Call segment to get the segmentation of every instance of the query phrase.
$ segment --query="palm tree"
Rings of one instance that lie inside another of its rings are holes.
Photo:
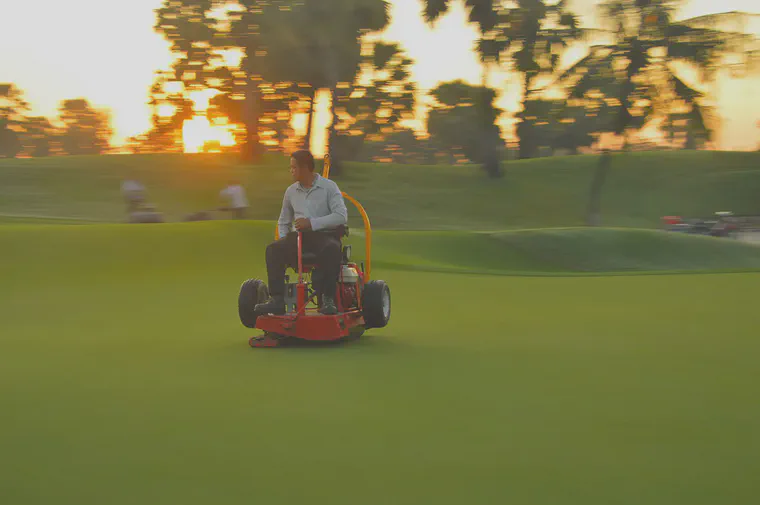
[[[308,28],[303,32],[305,44],[310,48],[309,60],[306,67],[310,76],[310,83],[314,89],[325,88],[330,90],[332,120],[328,129],[328,153],[332,161],[331,175],[340,175],[342,170],[341,157],[336,151],[336,127],[338,123],[337,106],[339,98],[338,90],[342,83],[352,83],[358,74],[362,60],[362,44],[367,34],[380,31],[386,27],[390,21],[390,3],[386,0],[308,0],[301,9],[302,16]]]
[[[482,68],[482,85],[486,87],[491,57],[486,55],[485,51],[493,41],[494,30],[499,22],[499,15],[494,0],[460,0],[468,12],[468,21],[476,25],[481,37],[477,48],[481,58]],[[425,0],[424,7],[424,18],[428,24],[433,24],[450,10],[455,0]]]
[[[499,15],[493,0],[461,0],[468,12],[468,18],[469,22],[476,24],[481,36],[481,42],[478,47],[483,65],[483,87],[486,87],[487,76],[489,61],[484,49],[493,38],[493,33],[499,22]],[[480,157],[483,161],[483,169],[493,178],[501,175],[499,148],[503,141],[499,137],[482,145],[485,152]],[[430,25],[447,13],[453,4],[455,0],[425,0],[424,18]],[[476,116],[482,120],[487,120],[491,117],[490,100],[480,100],[479,104],[485,108]],[[488,133],[493,128],[493,123],[476,125],[483,138],[493,139]]]
[[[538,77],[554,73],[558,67],[562,54],[570,42],[580,39],[585,32],[579,28],[577,17],[568,9],[566,0],[547,1],[543,0],[517,0],[512,7],[498,9],[499,22],[493,31],[486,34],[479,42],[479,52],[484,61],[491,61],[499,63],[503,60],[511,60],[515,69],[523,75],[523,110],[519,113],[520,122],[517,129],[519,140],[519,155],[520,159],[534,157],[537,151],[537,141],[532,116],[527,113],[527,102],[535,99],[535,95],[539,90],[533,86]]]
[[[316,94],[321,89],[329,89],[334,97],[338,83],[351,83],[359,72],[362,59],[362,40],[365,33],[382,30],[389,22],[389,3],[385,0],[307,0],[294,3],[292,10],[276,12],[265,28],[264,37],[268,42],[268,67],[283,80],[302,83],[308,90],[306,98],[309,104],[307,133],[303,143],[306,148],[310,143]]]
[[[257,86],[261,75],[258,63],[262,42],[258,27],[265,12],[271,11],[276,1],[242,0],[238,2],[240,8],[229,15],[229,28],[220,32],[212,15],[213,8],[224,7],[228,2],[221,0],[164,0],[157,12],[155,29],[162,34],[171,44],[172,53],[183,55],[172,64],[176,80],[182,82],[187,89],[204,89],[208,87],[207,78],[214,50],[238,46],[244,50],[243,66],[245,86],[244,99],[246,138],[241,148],[242,157],[249,160],[257,159],[261,153],[258,134],[260,93]]]
[[[471,86],[460,80],[440,84],[430,93],[436,100],[428,115],[427,126],[432,142],[445,147],[446,152],[460,151],[472,162],[480,164],[489,177],[496,178],[502,175],[498,161],[494,156],[499,156],[497,147],[501,141],[500,134],[496,121],[502,111],[495,106],[496,94],[494,89],[483,86]],[[474,125],[481,126],[477,128],[463,128],[463,125]]]
[[[745,58],[734,65],[734,70],[747,69],[754,51],[746,45],[757,39],[744,33],[722,30],[715,26],[728,15],[718,15],[677,21],[673,19],[676,0],[606,0],[600,4],[601,14],[610,27],[611,43],[594,45],[586,56],[562,74],[555,83],[568,89],[568,99],[594,107],[603,102],[611,105],[612,114],[600,120],[600,128],[625,137],[627,144],[629,134],[657,121],[673,138],[678,130],[686,136],[685,145],[692,147],[710,140],[716,128],[707,93],[697,88],[713,82],[722,59],[729,54],[740,55]],[[684,70],[692,72],[694,84],[687,83]],[[729,13],[734,18],[742,13]]]
[[[479,31],[483,34],[488,32],[495,28],[499,21],[499,18],[493,0],[461,0],[469,13],[469,21],[478,25]],[[425,0],[425,9],[424,14],[425,20],[429,23],[433,23],[442,16],[447,13],[456,0]]]
[[[331,140],[334,151],[340,153],[340,161],[355,160],[364,149],[368,142],[381,143],[390,137],[406,131],[402,124],[406,120],[414,119],[416,86],[411,77],[410,67],[413,62],[402,50],[398,44],[376,42],[367,45],[367,49],[363,56],[360,73],[352,84],[342,84],[336,91],[337,100],[333,105],[334,117],[338,123],[335,127]]]
[[[578,27],[577,17],[568,10],[566,0],[547,1],[543,0],[516,0],[511,7],[504,7],[501,2],[490,0],[462,0],[469,11],[469,21],[477,25],[480,33],[477,50],[483,64],[484,84],[490,65],[512,61],[515,69],[523,75],[524,94],[523,103],[531,100],[536,90],[533,86],[535,80],[542,75],[556,71],[562,53],[571,41],[579,39],[584,32]],[[523,111],[518,129],[520,159],[534,156],[537,149],[531,121]],[[451,4],[452,0],[426,0],[425,18],[431,23],[447,11]]]

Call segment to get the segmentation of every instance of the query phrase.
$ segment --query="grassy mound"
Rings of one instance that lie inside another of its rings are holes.
[[[514,275],[568,275],[692,271],[742,271],[760,269],[760,247],[732,240],[646,230],[581,228],[513,231],[496,233],[378,231],[373,236],[373,268],[377,271],[391,270]],[[185,274],[190,266],[225,255],[232,264],[263,266],[264,246],[273,239],[273,224],[265,222],[205,222],[187,224],[139,225],[60,226],[22,225],[0,227],[0,249],[10,258],[21,258],[40,275],[47,275],[61,263],[87,277],[94,264],[116,276],[151,275],[158,269]],[[346,241],[353,246],[355,260],[365,259],[364,238],[359,229]],[[18,271],[13,260],[0,267],[7,270],[6,276],[14,276]]]
[[[511,231],[498,233],[434,232],[382,232],[378,234],[376,264],[382,267],[471,273],[508,274],[529,274],[654,272],[739,270],[760,269],[760,250],[757,246],[730,240],[646,230],[620,229],[594,229],[582,228]]]
[[[509,162],[504,179],[489,181],[476,166],[414,166],[383,164],[349,164],[344,175],[337,179],[342,189],[362,201],[376,227],[388,229],[487,230],[582,226],[590,182],[598,160],[595,156],[572,156]],[[25,160],[0,160],[0,221],[4,214],[96,219],[111,222],[126,220],[119,188],[122,179],[132,175],[145,183],[150,198],[171,221],[179,221],[187,214],[219,207],[218,193],[233,177],[245,183],[252,205],[252,219],[275,219],[288,181],[287,159],[272,156],[259,166],[239,165],[234,157],[209,155],[144,155],[136,156],[65,157]],[[657,227],[660,216],[672,214],[708,216],[719,210],[760,214],[757,196],[760,192],[760,153],[685,152],[616,154],[604,191],[602,203],[605,227]]]

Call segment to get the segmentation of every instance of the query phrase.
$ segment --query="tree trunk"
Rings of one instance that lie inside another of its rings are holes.
[[[311,140],[313,128],[314,115],[315,111],[315,106],[317,90],[314,88],[312,88],[309,107],[307,123],[307,130],[303,142],[303,149],[310,150],[311,146]]]
[[[341,175],[343,171],[341,156],[337,148],[337,133],[336,129],[337,121],[336,105],[337,97],[337,87],[333,86],[330,90],[331,98],[331,111],[332,117],[328,131],[328,147],[327,151],[331,162],[331,174]]]
[[[246,74],[246,81],[245,102],[243,105],[243,118],[246,130],[246,139],[244,144],[241,148],[241,157],[244,161],[254,163],[261,161],[262,155],[259,133],[259,123],[261,108],[261,97],[258,82],[255,71],[253,67],[252,55],[255,54],[255,45],[252,45],[248,48],[246,57],[244,61],[243,68]]]
[[[518,159],[526,159],[535,157],[535,144],[532,132],[532,125],[523,117],[522,121],[523,123],[521,130],[524,132],[519,139],[518,154]],[[531,95],[530,87],[532,79],[529,73],[525,71],[524,78],[524,91],[523,105],[524,109]]]
[[[241,154],[244,161],[251,162],[260,162],[262,155],[259,134],[259,120],[260,98],[260,92],[256,83],[251,81],[249,76],[249,81],[246,92],[246,97],[244,107],[244,117],[246,132],[246,139],[245,143],[241,148]]]
[[[601,156],[591,184],[586,222],[587,226],[601,226],[601,196],[603,187],[611,165],[611,153],[606,150]]]
[[[483,166],[489,177],[493,179],[499,178],[503,176],[503,173],[501,169],[499,157],[498,152],[498,146],[493,142],[489,148],[486,154],[486,158]]]
[[[483,168],[489,178],[496,179],[503,175],[501,168],[501,161],[499,151],[500,143],[502,143],[499,125],[483,124],[484,129],[483,136],[487,141],[483,148],[482,162]],[[481,79],[483,89],[488,88],[488,79],[490,69],[488,63],[483,63]],[[489,117],[489,110],[483,111],[483,117]],[[483,100],[482,106],[487,108],[490,105]],[[494,126],[496,131],[492,134]]]
[[[337,116],[337,88],[339,76],[336,58],[334,49],[331,47],[327,54],[327,74],[330,85],[330,89],[331,103],[330,108],[332,116],[328,131],[328,145],[327,152],[329,156],[331,164],[331,178],[333,174],[339,176],[343,173],[343,169],[341,155],[337,148],[337,134],[336,127],[338,119]]]

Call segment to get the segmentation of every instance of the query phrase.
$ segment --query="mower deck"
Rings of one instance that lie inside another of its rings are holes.
[[[315,341],[335,341],[349,336],[353,327],[365,325],[361,312],[357,311],[334,315],[322,315],[316,311],[307,311],[303,315],[289,314],[280,316],[270,315],[263,315],[258,317],[256,327],[269,334]]]

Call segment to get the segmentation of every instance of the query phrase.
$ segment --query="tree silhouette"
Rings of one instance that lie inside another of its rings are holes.
[[[362,44],[367,34],[380,31],[387,26],[390,20],[389,12],[390,4],[385,0],[307,0],[301,8],[295,10],[298,17],[306,22],[310,28],[304,31],[304,42],[309,49],[304,55],[309,57],[308,66],[312,88],[326,88],[330,91],[332,119],[328,127],[328,153],[332,161],[331,175],[340,176],[342,167],[337,127],[339,123],[338,105],[341,98],[341,89],[351,85],[359,72],[362,62]]]
[[[75,155],[103,154],[110,149],[110,140],[113,134],[110,122],[110,115],[107,111],[94,109],[86,99],[78,98],[63,101],[59,109],[59,120],[63,125],[60,135],[60,140],[63,151],[68,154]]]
[[[128,140],[133,152],[140,153],[163,152],[183,152],[182,129],[185,121],[192,118],[194,114],[192,101],[186,96],[183,84],[176,80],[174,72],[165,72],[161,71],[156,73],[156,77],[152,86],[149,103],[151,107],[151,130]]]
[[[241,146],[241,153],[246,160],[258,160],[262,152],[259,135],[259,122],[261,114],[261,93],[259,86],[266,72],[261,61],[266,55],[266,45],[261,35],[261,27],[267,17],[280,8],[290,6],[291,2],[272,0],[241,0],[235,4],[220,0],[165,0],[158,10],[156,28],[171,44],[172,51],[180,56],[173,65],[176,80],[182,82],[188,91],[215,88],[216,81],[234,81],[243,103],[240,116],[245,127],[245,136]],[[241,67],[236,74],[224,67],[222,51],[240,47],[243,53]],[[232,4],[235,8],[230,10]]]
[[[493,89],[481,86],[471,86],[460,80],[439,85],[430,93],[437,101],[428,114],[428,130],[433,140],[439,145],[444,145],[450,148],[461,150],[469,160],[481,164],[489,177],[495,178],[501,175],[499,164],[494,162],[491,156],[499,156],[498,152],[494,154],[494,147],[501,142],[499,129],[496,125],[496,119],[501,112],[495,105],[496,94]],[[472,128],[467,125],[479,125],[481,128]]]
[[[335,93],[337,100],[333,107],[335,122],[335,128],[331,140],[336,155],[332,166],[338,165],[343,161],[356,159],[366,142],[379,142],[404,130],[402,122],[414,118],[416,85],[411,81],[410,67],[413,62],[403,53],[398,45],[379,42],[367,46],[368,50],[363,58],[361,66],[362,70],[353,83],[339,86]]]
[[[527,119],[531,114],[527,110],[526,103],[537,98],[534,83],[539,77],[552,74],[557,70],[562,55],[570,42],[580,39],[584,32],[579,28],[577,17],[568,9],[566,0],[545,1],[541,0],[517,0],[509,7],[499,7],[497,11],[498,23],[490,30],[484,32],[479,41],[478,49],[484,64],[512,62],[515,69],[523,75],[523,109],[518,115],[519,159],[528,158],[536,156],[540,136],[533,126],[533,122]]]
[[[25,101],[23,91],[11,83],[0,83],[0,156],[10,158],[14,158],[22,151],[23,147],[20,137],[25,119],[25,114],[29,109],[29,104]]]
[[[532,139],[532,147],[534,154],[541,155],[541,150],[547,150],[552,154],[558,150],[564,150],[576,155],[581,147],[591,147],[601,132],[600,127],[596,122],[599,112],[588,109],[582,105],[568,105],[565,100],[557,99],[552,100],[535,98],[524,102],[521,114],[521,121],[517,126],[517,130],[522,139],[530,135]],[[529,127],[530,133],[525,132]]]
[[[469,127],[475,135],[487,140],[479,143],[479,148],[484,151],[479,153],[473,158],[468,155],[470,159],[478,159],[482,163],[487,174],[492,177],[497,177],[502,173],[500,165],[501,161],[500,151],[504,144],[500,135],[493,136],[493,128],[498,118],[492,114],[496,110],[492,105],[495,98],[491,99],[487,98],[488,92],[483,88],[481,98],[472,101],[479,107],[484,107],[479,111],[475,112],[458,109],[439,109],[435,114],[439,119],[428,123],[444,127],[440,122],[445,117],[451,119],[458,115],[462,119],[481,122],[460,124],[460,128]],[[488,55],[484,51],[495,36],[494,32],[499,22],[499,15],[494,0],[461,0],[468,12],[468,21],[477,25],[482,41],[477,45],[483,66],[483,87],[485,86],[489,63]],[[425,0],[424,19],[431,24],[448,12],[455,0]],[[493,117],[493,123],[488,122]],[[444,111],[449,115],[443,116]],[[442,137],[440,130],[438,137]],[[497,126],[496,132],[500,132]]]
[[[42,157],[49,156],[55,153],[59,143],[57,136],[59,132],[46,117],[27,117],[23,124],[24,131],[21,136],[21,140],[24,154],[33,157]]]
[[[749,69],[754,58],[746,45],[756,39],[748,34],[719,29],[710,25],[717,25],[726,15],[707,16],[679,21],[673,19],[674,9],[678,2],[674,0],[606,0],[600,4],[600,11],[609,28],[613,43],[593,45],[587,56],[559,76],[555,84],[568,89],[568,101],[599,109],[602,103],[608,104],[607,113],[599,116],[600,129],[623,135],[628,143],[631,133],[658,122],[663,130],[673,141],[679,131],[686,137],[683,142],[684,147],[696,147],[710,140],[717,126],[707,92],[700,90],[712,81],[727,55],[742,56],[733,65],[732,70]],[[683,69],[694,69],[693,84],[688,84]],[[741,13],[729,13],[734,18]]]
[[[319,88],[333,89],[339,80],[352,81],[361,54],[355,31],[369,27],[373,21],[366,8],[380,6],[387,11],[387,3],[377,0],[246,0],[233,4],[220,0],[166,0],[159,11],[157,27],[172,43],[172,49],[181,56],[174,65],[175,79],[183,82],[187,90],[212,88],[220,92],[212,101],[209,116],[227,116],[232,123],[244,125],[244,136],[239,142],[246,159],[257,159],[263,150],[262,141],[283,140],[288,134],[291,108],[295,103],[305,100],[309,103],[309,126],[313,115],[314,98]],[[241,50],[243,55],[240,65],[236,67],[220,62],[222,51]],[[310,126],[303,144],[309,143]]]

